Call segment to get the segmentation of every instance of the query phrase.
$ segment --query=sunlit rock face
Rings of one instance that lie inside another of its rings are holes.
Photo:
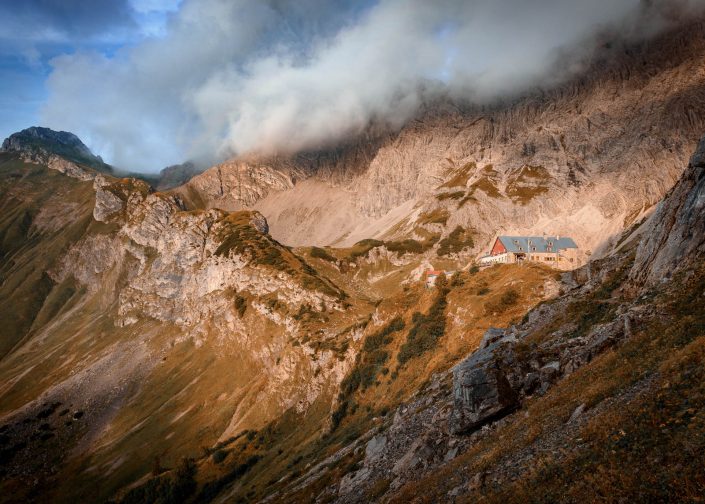
[[[622,230],[643,218],[677,181],[705,126],[705,95],[700,62],[705,55],[705,41],[690,30],[645,43],[626,55],[608,48],[585,76],[544,93],[478,109],[465,109],[444,103],[431,106],[415,120],[398,131],[376,136],[375,142],[350,140],[337,150],[261,159],[237,158],[207,170],[178,191],[204,207],[259,209],[267,218],[274,238],[289,245],[350,245],[363,238],[388,236],[409,237],[424,222],[423,215],[446,210],[450,216],[437,226],[445,237],[459,225],[478,232],[474,254],[483,251],[496,233],[571,235],[583,250],[599,255],[613,246]]]

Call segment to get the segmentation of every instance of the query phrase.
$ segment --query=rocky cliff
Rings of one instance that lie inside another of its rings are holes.
[[[572,235],[584,250],[607,250],[610,240],[648,212],[676,182],[702,131],[705,105],[705,76],[701,63],[705,50],[702,22],[638,45],[605,44],[582,76],[555,89],[480,108],[464,108],[447,104],[432,106],[400,131],[379,137],[375,142],[353,144],[333,153],[262,160],[235,159],[206,171],[181,189],[205,207],[258,208],[269,220],[273,236],[287,244],[349,245],[363,238],[411,236],[428,214],[450,214],[438,220],[441,236],[446,236],[458,226],[475,230],[477,237],[473,253],[483,249],[494,233],[549,232]]]
[[[705,252],[705,154],[705,141],[701,141],[686,170],[680,180],[658,207],[643,233],[643,238],[637,250],[635,264],[631,276],[637,284],[646,283],[653,285],[669,280],[682,269],[700,258]]]

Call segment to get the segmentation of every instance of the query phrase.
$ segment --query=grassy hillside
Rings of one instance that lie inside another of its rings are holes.
[[[234,439],[224,440],[193,454],[195,467],[193,491],[187,497],[194,502],[206,502],[217,495],[255,502],[264,497],[297,487],[310,467],[332,455],[324,476],[313,483],[286,495],[285,502],[310,502],[323,486],[336,481],[356,466],[360,453],[345,453],[345,447],[386,418],[390,419],[395,409],[421,389],[434,373],[448,368],[477,346],[484,331],[497,320],[505,324],[520,318],[528,308],[551,294],[548,286],[557,285],[554,271],[537,266],[524,267],[503,266],[475,273],[461,273],[449,279],[445,288],[427,289],[419,282],[400,288],[399,292],[377,302],[373,312],[361,312],[359,321],[344,329],[336,338],[321,340],[313,332],[309,343],[315,348],[330,347],[343,354],[348,346],[354,348],[357,356],[351,369],[344,377],[333,410],[327,400],[319,401],[303,415],[292,410],[259,431],[243,431]],[[150,491],[165,492],[177,485],[180,477],[175,471],[170,471],[126,495],[123,502],[138,502]],[[513,299],[496,312],[496,307],[509,291]]]
[[[459,501],[498,503],[598,501],[603,502],[698,502],[705,491],[705,473],[699,460],[705,445],[702,435],[705,424],[705,312],[700,308],[705,285],[705,270],[700,264],[691,276],[681,275],[665,289],[658,289],[647,295],[642,302],[645,308],[657,307],[659,316],[635,330],[635,334],[624,345],[602,355],[561,382],[546,395],[529,401],[522,411],[445,467],[401,489],[389,502],[437,502],[446,498],[449,492],[460,486],[466,495]],[[579,421],[571,420],[571,416],[581,404],[585,410]],[[599,311],[600,307],[592,304],[591,309]]]
[[[48,273],[71,244],[87,233],[100,230],[101,225],[92,220],[93,200],[92,184],[67,177],[55,171],[36,165],[24,163],[14,154],[0,153],[0,298],[13,302],[0,304],[0,357],[5,355],[32,330],[40,327],[51,318],[57,315],[66,302],[73,296],[73,287],[69,285],[57,286]]]

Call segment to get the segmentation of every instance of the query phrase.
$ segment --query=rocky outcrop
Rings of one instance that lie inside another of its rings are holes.
[[[502,352],[509,349],[512,342],[516,341],[514,337],[504,338],[504,331],[497,329],[489,329],[485,335],[479,349],[453,369],[453,388],[454,406],[449,421],[451,432],[457,434],[474,429],[493,419],[506,415],[519,405],[519,394],[510,384],[505,370],[506,366],[501,357]]]
[[[219,208],[227,210],[234,210],[252,208],[256,202],[264,198],[272,192],[289,190],[293,188],[296,180],[305,177],[305,173],[295,167],[286,166],[274,168],[271,163],[258,161],[232,160],[212,168],[205,173],[196,176],[176,191],[184,197],[191,200],[195,205],[207,208]]]
[[[705,136],[691,159],[687,169],[677,184],[660,205],[651,220],[638,249],[634,266],[631,273],[631,279],[638,285],[651,285],[666,281],[685,264],[696,261],[705,254]]]
[[[528,396],[545,393],[553,383],[583,366],[608,349],[620,344],[632,334],[631,326],[643,324],[653,313],[641,306],[622,306],[609,322],[596,324],[582,334],[569,324],[556,331],[537,345],[527,345],[522,341],[529,335],[541,330],[542,321],[551,320],[559,316],[577,298],[569,296],[560,299],[535,318],[528,317],[526,325],[513,327],[509,330],[491,329],[487,331],[479,348],[453,369],[453,408],[449,418],[449,430],[455,434],[471,432],[510,413],[521,406],[523,399]],[[579,295],[588,297],[593,289],[598,289],[602,282],[596,282]]]
[[[128,201],[131,197],[134,203],[137,200],[141,201],[151,192],[151,188],[145,183],[136,179],[125,179],[118,181],[99,175],[94,178],[95,202],[93,213],[94,218],[100,222],[109,222],[116,219],[125,217],[124,212],[127,207]]]
[[[274,295],[294,312],[303,305],[337,307],[340,300],[328,294],[301,286],[296,276],[297,272],[287,265],[285,257],[293,255],[267,236],[268,228],[266,218],[256,211],[232,215],[220,210],[188,212],[178,196],[153,192],[146,183],[133,179],[109,179],[98,175],[95,180],[96,200],[93,215],[97,221],[119,224],[120,229],[106,249],[106,238],[85,240],[78,243],[69,251],[55,277],[58,282],[71,275],[82,280],[92,291],[100,288],[103,276],[94,273],[108,271],[115,264],[131,259],[137,266],[131,271],[126,285],[119,290],[118,325],[129,325],[145,317],[184,326],[193,326],[234,309],[223,310],[231,301],[226,293],[231,291],[259,297]],[[290,316],[279,317],[264,311],[286,327],[296,325]],[[259,259],[261,253],[281,260],[271,266]],[[239,324],[232,319],[228,324],[234,328]],[[312,274],[301,270],[302,278]],[[318,279],[323,289],[324,281]]]
[[[110,172],[111,168],[98,156],[94,155],[82,141],[73,133],[61,131],[54,131],[48,128],[38,127],[31,127],[11,135],[2,142],[2,152],[17,152],[42,164],[46,164],[49,159],[60,158],[67,162],[82,164],[100,171]]]

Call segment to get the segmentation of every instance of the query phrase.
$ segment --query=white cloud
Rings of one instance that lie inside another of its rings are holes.
[[[440,93],[480,101],[517,92],[538,84],[549,84],[565,76],[554,67],[558,55],[582,56],[589,48],[585,44],[596,31],[618,26],[622,33],[638,36],[657,27],[653,22],[664,17],[652,14],[665,4],[635,0],[545,0],[530,2],[519,0],[386,0],[361,8],[353,2],[332,3],[324,0],[301,0],[297,2],[244,0],[186,0],[168,21],[164,36],[118,52],[112,59],[100,55],[78,54],[56,58],[48,84],[52,95],[42,113],[48,125],[76,131],[119,167],[151,171],[188,157],[226,156],[233,153],[291,151],[317,147],[363,130],[372,119],[398,126],[415,112],[422,101]],[[682,1],[682,5],[701,8],[703,0]]]

